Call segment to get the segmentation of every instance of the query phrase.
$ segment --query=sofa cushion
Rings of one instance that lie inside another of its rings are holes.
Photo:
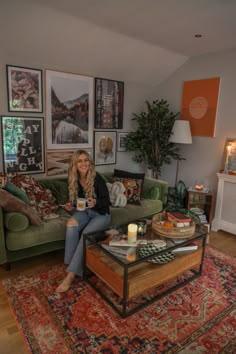
[[[65,180],[40,180],[39,182],[41,186],[42,186],[45,188],[50,190],[55,198],[55,201],[57,205],[59,205],[67,203],[69,201],[68,186],[68,182]]]
[[[125,188],[125,192],[124,193],[127,199],[127,204],[140,205],[141,195],[141,188],[143,181],[140,179],[123,178],[117,177],[113,177],[114,182],[117,181],[122,182]]]
[[[136,173],[122,170],[116,169],[114,169],[114,176],[119,177],[125,178],[140,179],[144,180],[145,176],[145,173]]]
[[[11,182],[7,182],[4,188],[5,190],[13,195],[18,198],[25,202],[25,203],[29,205],[30,203],[30,201],[26,193],[22,190],[12,183]]]
[[[152,200],[146,199],[141,201],[141,207],[137,207],[136,205],[132,205],[128,204],[125,207],[121,208],[115,208],[111,207],[111,225],[114,224],[125,224],[135,220],[149,217],[161,211],[162,211],[163,205],[161,200]]]
[[[42,223],[42,221],[39,216],[34,209],[24,202],[18,198],[7,192],[6,190],[0,189],[0,206],[5,210],[3,211],[12,212],[16,212],[21,213],[27,216],[32,224],[34,225],[38,225]]]
[[[30,225],[26,230],[17,232],[7,231],[6,243],[8,250],[13,251],[24,249],[44,244],[55,241],[64,240],[66,233],[66,224],[67,220],[72,216],[64,210],[61,209],[57,212],[61,215],[59,218],[46,221],[43,221],[40,226],[36,226]]]
[[[150,188],[147,192],[146,197],[149,199],[159,199],[160,197],[160,189],[156,186],[154,186]]]
[[[55,198],[50,190],[45,188],[37,181],[32,176],[26,175],[21,175],[17,174],[16,176],[12,178],[11,182],[24,191],[27,195],[30,200],[30,204],[32,208],[36,210],[41,217],[43,217],[54,212],[59,207],[55,203]]]
[[[27,229],[29,225],[29,220],[27,216],[22,214],[23,213],[8,212],[4,214],[4,224],[7,230],[15,232],[23,231]]]

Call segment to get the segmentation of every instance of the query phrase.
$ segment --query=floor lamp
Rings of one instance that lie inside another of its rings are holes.
[[[173,127],[172,132],[172,134],[169,140],[169,142],[175,143],[178,144],[191,144],[192,142],[192,137],[191,132],[190,125],[189,121],[183,120],[176,120]],[[176,172],[175,187],[177,184],[178,179],[179,163],[179,159],[177,159],[177,168]]]

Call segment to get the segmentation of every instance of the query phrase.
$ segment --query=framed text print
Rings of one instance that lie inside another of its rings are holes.
[[[2,116],[1,120],[3,152],[4,173],[16,172],[23,174],[44,173],[44,139],[43,141],[44,133],[43,118],[30,117]]]
[[[184,82],[183,91],[182,106],[181,119],[189,120],[191,128],[191,132],[192,136],[200,136],[215,137],[215,129],[218,99],[220,83],[220,77],[215,78],[189,81]]]

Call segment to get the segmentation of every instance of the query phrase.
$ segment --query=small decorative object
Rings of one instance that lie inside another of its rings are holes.
[[[114,131],[100,132],[102,131],[95,131],[94,134],[94,157],[95,165],[100,165],[115,164],[116,162],[116,143],[117,133]]]
[[[191,219],[190,226],[176,227],[175,226],[171,227],[165,227],[164,224],[167,220],[167,217],[165,212],[155,214],[152,219],[152,228],[154,232],[155,233],[164,237],[171,238],[180,238],[178,239],[192,237],[195,231],[195,222]]]
[[[166,242],[161,240],[158,240],[161,242],[154,243],[150,243],[141,247],[139,250],[139,256],[141,257],[145,257],[155,253],[164,249],[165,249],[166,245]],[[169,262],[175,258],[175,256],[174,252],[170,251],[167,251],[167,252],[158,256],[156,256],[148,260],[148,262],[159,264],[164,264]]]
[[[145,220],[141,220],[137,222],[138,230],[137,228],[138,236],[143,236],[146,232],[146,222]]]
[[[137,232],[138,228],[137,224],[129,224],[128,227],[128,243],[133,243],[137,241]]]
[[[204,187],[203,184],[195,184],[195,189],[199,191],[203,190]]]
[[[236,140],[232,139],[226,139],[224,151],[224,172],[228,173],[229,174],[235,174],[236,172]]]
[[[124,92],[124,82],[118,81],[99,78],[95,78],[95,129],[123,129],[123,114]]]
[[[22,67],[7,65],[7,75],[8,97],[8,108],[10,112],[32,112],[36,113],[43,112],[42,77],[42,70]]]

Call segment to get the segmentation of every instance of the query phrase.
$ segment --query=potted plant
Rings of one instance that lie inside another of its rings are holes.
[[[152,177],[158,179],[161,174],[161,169],[164,164],[170,164],[172,159],[177,160],[183,160],[184,158],[180,156],[179,146],[169,141],[174,123],[179,113],[174,113],[170,111],[168,101],[162,99],[160,100],[157,99],[151,103],[146,101],[147,110],[138,114],[133,114],[133,118],[131,119],[137,121],[137,127],[136,131],[130,132],[127,136],[126,144],[128,151],[134,151],[134,161],[139,162],[145,162],[147,166],[152,172]]]

